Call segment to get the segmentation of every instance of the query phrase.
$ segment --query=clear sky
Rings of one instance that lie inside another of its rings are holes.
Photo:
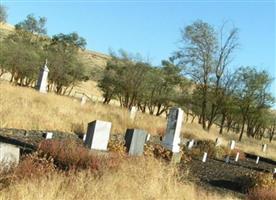
[[[154,65],[159,65],[161,60],[170,57],[173,51],[177,50],[180,38],[180,29],[190,24],[195,20],[200,19],[207,22],[218,28],[223,22],[228,21],[228,26],[233,24],[240,29],[239,39],[241,46],[236,52],[232,67],[238,67],[244,65],[254,66],[259,70],[264,69],[268,71],[272,77],[276,78],[276,34],[275,27],[276,18],[275,14],[276,8],[276,4],[275,0],[243,0],[239,0],[186,1],[182,0],[163,1],[159,0],[113,1],[94,1],[90,0],[78,1],[63,0],[59,1],[46,1],[0,0],[2,4],[8,7],[8,23],[15,24],[24,19],[26,15],[32,13],[36,16],[45,16],[47,19],[47,29],[49,35],[61,33],[69,33],[75,31],[87,40],[87,48],[92,50],[107,53],[110,47],[114,50],[123,49],[133,53],[139,53],[145,58],[149,58]],[[276,98],[276,79],[271,90]]]

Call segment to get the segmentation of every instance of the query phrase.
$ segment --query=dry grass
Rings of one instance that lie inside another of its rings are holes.
[[[104,120],[112,122],[112,133],[125,133],[126,128],[137,128],[144,129],[153,135],[164,134],[166,126],[166,121],[165,117],[157,117],[146,114],[138,113],[135,121],[130,120],[128,110],[112,105],[104,105],[100,103],[93,103],[89,102],[82,106],[80,105],[80,101],[73,99],[69,97],[59,96],[52,93],[46,95],[29,88],[16,87],[11,85],[4,81],[0,81],[0,128],[7,128],[37,129],[46,130],[56,130],[70,132],[85,132],[87,127],[87,123],[97,119]],[[227,145],[229,140],[234,139],[237,141],[238,135],[231,133],[224,133],[223,136],[219,135],[217,127],[213,126],[209,133],[204,131],[195,118],[194,123],[188,122],[184,122],[182,130],[185,137],[190,137],[198,139],[208,139],[214,141],[216,137],[223,137],[223,144]],[[241,143],[237,143],[237,147],[244,151],[267,157],[276,160],[276,144],[274,140],[271,144],[266,140],[259,141],[245,137]],[[268,143],[268,148],[267,153],[261,153],[261,143]],[[95,87],[95,81],[90,86],[96,94],[101,94]],[[91,84],[89,82],[82,85],[86,90],[90,90],[87,85]]]
[[[58,199],[64,199],[68,200],[72,199],[80,199],[84,200],[89,199],[143,199],[162,200],[173,199],[194,200],[198,199],[207,200],[220,200],[218,199],[232,200],[237,198],[226,195],[221,195],[213,193],[205,192],[201,189],[197,188],[192,184],[179,182],[176,173],[177,169],[170,165],[166,165],[155,159],[149,158],[130,158],[123,161],[118,169],[106,171],[102,176],[96,177],[88,171],[83,171],[69,174],[59,173],[55,173],[30,180],[23,179],[17,182],[5,189],[0,193],[0,199],[7,200],[19,199],[30,200],[43,199],[47,200]]]

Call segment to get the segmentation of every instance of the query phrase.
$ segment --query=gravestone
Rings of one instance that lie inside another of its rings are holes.
[[[188,144],[187,148],[190,150],[190,148],[191,150],[194,145],[194,140],[193,139],[189,141]]]
[[[82,106],[86,103],[87,99],[87,97],[86,96],[82,96],[81,99],[81,106]]]
[[[235,158],[235,162],[238,162],[240,153],[238,151]]]
[[[259,162],[260,157],[258,155],[256,159],[256,164],[260,163]]]
[[[235,147],[235,141],[233,140],[231,140],[229,144],[230,150],[233,150]]]
[[[14,145],[4,143],[0,143],[0,164],[6,166],[4,167],[8,167],[13,164],[17,165],[19,163],[20,153],[20,149]]]
[[[274,174],[276,174],[276,168],[274,168],[273,173]]]
[[[85,145],[91,149],[100,150],[107,150],[107,147],[110,135],[111,126],[111,122],[96,120],[94,121],[89,123],[88,126],[86,136],[84,143]]]
[[[222,144],[222,139],[218,137],[217,139],[216,137],[215,144],[216,148],[217,146],[221,146]]]
[[[267,148],[267,144],[263,144],[262,147],[262,152],[266,152]]]
[[[38,78],[37,87],[38,91],[42,93],[47,93],[47,89],[48,81],[47,81],[49,70],[47,66],[47,59],[46,59],[44,67],[41,68],[40,73]]]
[[[162,142],[164,147],[170,150],[174,153],[178,153],[180,151],[180,147],[179,145],[181,141],[180,140],[180,136],[183,118],[183,113],[182,109],[178,108],[171,108],[169,113],[167,127],[166,132],[164,138]]]
[[[86,136],[86,134],[84,134],[83,137],[83,142],[85,142]]]
[[[145,142],[148,142],[150,140],[150,136],[152,135],[148,134],[147,135]]]
[[[137,111],[137,107],[133,106],[132,105],[130,112],[130,119],[133,120],[135,119]]]
[[[207,160],[207,152],[204,152],[203,156],[202,161],[203,162],[205,163]]]
[[[53,133],[51,132],[46,132],[45,139],[52,139],[53,135]]]
[[[125,136],[125,145],[127,149],[129,155],[138,156],[144,155],[143,154],[144,150],[144,146],[146,138],[147,138],[147,134],[144,130],[136,129],[127,129]]]

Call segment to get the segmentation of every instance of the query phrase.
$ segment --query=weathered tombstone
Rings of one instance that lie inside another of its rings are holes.
[[[273,173],[274,174],[276,174],[276,168],[274,168]]]
[[[229,163],[230,161],[230,155],[227,155],[225,159],[225,163]]]
[[[87,99],[87,97],[86,96],[82,96],[81,99],[81,106],[82,106],[86,103]]]
[[[262,147],[262,152],[266,152],[267,148],[267,144],[263,144]]]
[[[13,164],[17,165],[19,163],[20,153],[20,149],[14,145],[4,143],[0,143],[0,164],[6,167],[8,167]]]
[[[202,161],[203,162],[205,163],[207,160],[207,152],[204,152],[203,156]]]
[[[127,129],[125,136],[125,145],[127,149],[129,155],[138,156],[143,155],[144,150],[144,146],[146,138],[147,138],[147,134],[145,131],[138,129]]]
[[[256,159],[256,164],[260,163],[259,162],[260,157],[258,155]]]
[[[40,73],[38,78],[37,87],[38,91],[42,93],[47,93],[47,87],[48,83],[47,79],[49,71],[48,67],[47,66],[47,59],[46,59],[44,67],[41,68]]]
[[[229,144],[230,149],[233,150],[235,147],[235,141],[233,140],[231,140]]]
[[[235,158],[235,162],[238,162],[240,153],[238,151]]]
[[[217,139],[216,137],[215,144],[216,147],[222,145],[222,139],[218,137]]]
[[[162,142],[164,147],[170,150],[174,153],[178,153],[180,150],[180,145],[179,147],[180,141],[180,136],[183,118],[183,113],[182,109],[178,108],[171,108],[169,114],[167,126],[166,133]]]
[[[190,150],[190,148],[191,150],[194,145],[194,140],[193,139],[189,141],[188,144],[187,148]]]
[[[89,123],[88,126],[88,127],[84,144],[91,149],[100,150],[107,150],[108,141],[110,136],[111,124],[111,122],[97,120],[94,121]]]
[[[85,142],[86,136],[86,134],[84,134],[83,137],[83,142]]]
[[[137,111],[137,107],[133,106],[132,105],[130,112],[130,119],[133,120],[135,119]]]

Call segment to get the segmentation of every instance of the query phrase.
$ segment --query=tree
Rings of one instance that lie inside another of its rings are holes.
[[[264,110],[270,108],[274,100],[271,95],[268,91],[268,89],[272,81],[270,77],[267,72],[263,71],[259,72],[256,69],[248,67],[242,67],[237,71],[238,77],[238,84],[239,86],[236,91],[236,96],[238,105],[240,109],[240,114],[242,118],[241,124],[242,124],[239,140],[240,142],[242,139],[245,127],[245,124],[247,124],[247,131],[248,135],[252,135],[255,128],[259,129],[258,124],[262,118],[265,114]]]
[[[8,15],[7,12],[7,8],[5,7],[6,6],[0,5],[0,23],[5,23],[7,20]]]
[[[77,85],[79,81],[88,80],[88,75],[85,67],[81,60],[78,57],[78,52],[80,48],[84,49],[86,44],[85,39],[81,37],[76,33],[72,33],[67,35],[63,34],[54,35],[50,43],[46,46],[47,56],[49,62],[48,66],[50,71],[49,75],[49,79],[50,89],[54,91],[59,94],[65,94],[70,88],[69,94],[73,87]]]
[[[206,130],[206,121],[207,97],[210,80],[212,73],[214,70],[215,56],[217,48],[217,39],[214,28],[207,23],[201,21],[197,21],[187,27],[181,31],[182,42],[183,46],[175,53],[175,58],[179,60],[178,64],[182,66],[189,77],[191,77],[195,84],[196,84],[201,95],[201,119],[202,127]]]
[[[24,21],[20,22],[17,24],[15,26],[16,29],[20,29],[33,33],[46,35],[47,34],[47,30],[45,26],[47,21],[48,20],[44,17],[40,17],[37,19],[35,18],[33,14],[29,14]]]

